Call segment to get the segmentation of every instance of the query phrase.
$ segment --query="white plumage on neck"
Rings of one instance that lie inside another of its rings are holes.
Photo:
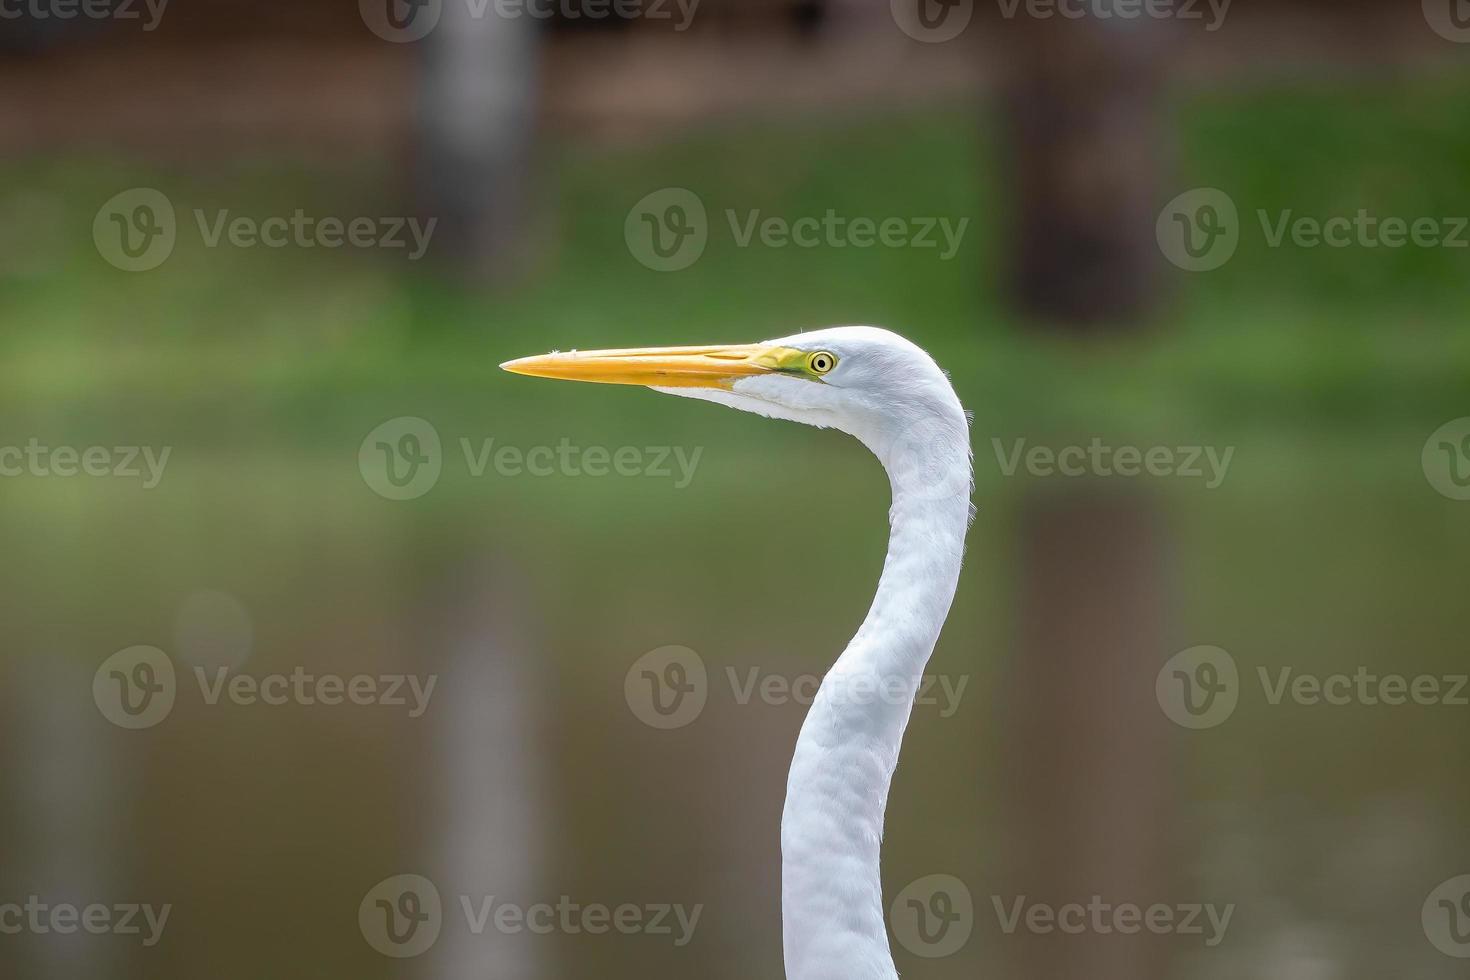
[[[955,591],[969,514],[968,496],[933,498],[925,486],[907,487],[895,477],[890,541],[876,596],[862,626],[826,676],[801,730],[791,767],[782,824],[783,928],[788,980],[892,980],[897,976],[888,945],[880,872],[880,849],[887,796],[913,702]],[[963,451],[963,468],[950,473],[950,479],[969,485],[968,451]]]

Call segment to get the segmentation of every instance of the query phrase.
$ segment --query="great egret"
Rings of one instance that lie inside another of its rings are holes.
[[[891,483],[890,538],[878,589],[864,622],[821,683],[798,738],[789,776],[781,827],[783,942],[788,980],[897,980],[888,942],[880,876],[880,850],[885,806],[903,735],[921,678],[953,599],[972,510],[968,419],[946,375],[922,349],[890,331],[871,327],[836,327],[748,345],[575,351],[523,358],[500,365],[510,372],[541,377],[646,386],[667,393],[708,400],[757,414],[843,430],[862,441],[884,465]]]

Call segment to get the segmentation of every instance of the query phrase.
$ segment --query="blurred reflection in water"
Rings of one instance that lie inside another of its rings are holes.
[[[27,521],[6,520],[10,552],[4,821],[11,891],[174,903],[171,933],[152,950],[115,936],[18,942],[27,976],[310,975],[651,976],[691,969],[707,976],[780,976],[777,830],[786,764],[805,707],[795,698],[736,697],[747,674],[819,675],[861,615],[881,558],[884,487],[860,452],[834,452],[815,435],[822,480],[783,479],[781,459],[751,457],[718,435],[707,453],[744,461],[683,491],[559,480],[526,494],[511,484],[448,478],[422,506],[400,507],[365,491],[349,457],[198,461],[153,496],[86,491],[26,499]],[[1295,977],[1453,976],[1452,963],[1424,943],[1417,912],[1425,894],[1465,859],[1450,816],[1467,805],[1453,747],[1465,737],[1464,711],[1270,704],[1254,676],[1275,670],[1451,673],[1460,666],[1452,564],[1467,542],[1412,482],[1350,493],[1292,479],[1226,484],[1205,508],[1200,492],[1015,491],[983,474],[970,566],[933,670],[969,681],[953,715],[919,707],[891,805],[884,877],[890,894],[935,871],[959,877],[974,898],[973,935],[954,956],[923,961],[896,945],[903,970],[928,975],[1225,977],[1243,972]],[[237,598],[254,628],[242,673],[436,674],[439,683],[420,719],[395,706],[208,703],[182,654],[176,707],[159,726],[124,732],[99,715],[90,695],[93,667],[125,644],[176,645],[177,619],[201,586]],[[515,904],[703,905],[691,943],[677,948],[668,936],[470,932],[459,906],[463,897]],[[1040,934],[1002,928],[1015,904],[1087,902],[1096,894],[1114,903],[1233,904],[1226,941],[1208,950],[1199,936]],[[355,909],[374,883],[403,872],[432,878],[445,900],[445,928],[431,956],[393,964],[371,950],[356,929]],[[1199,641],[1229,648],[1242,668],[1241,702],[1225,725],[1202,732],[1177,728],[1154,703],[1154,674],[1170,655]],[[624,702],[624,674],[642,653],[673,641],[696,649],[711,673],[709,705],[694,723],[672,732],[649,729]],[[712,552],[725,527],[765,528],[761,539]],[[77,534],[85,568],[55,562],[54,541]],[[792,552],[779,544],[821,522],[819,547]],[[1377,581],[1378,590],[1344,606],[1343,581]],[[779,503],[743,489],[764,480],[782,488]]]

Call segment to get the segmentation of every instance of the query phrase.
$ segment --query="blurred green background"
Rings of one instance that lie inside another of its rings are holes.
[[[234,144],[166,117],[202,60],[218,60],[216,86],[240,63],[305,60],[413,78],[417,58],[325,13],[222,42],[233,16],[181,12],[154,37],[90,37],[10,57],[0,77],[38,86],[5,98],[12,120],[78,99],[74,134],[23,126],[0,167],[0,445],[171,446],[162,482],[25,474],[0,480],[5,608],[0,901],[171,902],[164,938],[0,935],[0,955],[24,977],[781,977],[778,828],[786,766],[805,706],[736,699],[725,671],[795,678],[824,671],[865,612],[884,555],[887,483],[852,439],[634,390],[530,382],[498,371],[504,359],[554,349],[758,340],[835,323],[881,323],[929,349],[973,413],[977,514],[959,594],[930,670],[966,687],[954,713],[916,708],[889,808],[883,877],[889,899],[923,875],[954,874],[974,896],[974,933],[956,954],[929,959],[895,942],[899,971],[909,977],[1441,978],[1463,971],[1427,939],[1420,906],[1440,882],[1468,871],[1467,707],[1269,704],[1256,673],[1462,673],[1470,505],[1437,493],[1420,455],[1431,432],[1470,411],[1465,250],[1268,247],[1254,214],[1470,215],[1469,62],[1441,37],[1342,41],[1318,8],[1276,15],[1303,40],[1251,59],[1267,14],[1147,56],[1154,165],[1141,231],[1153,273],[1126,310],[1088,319],[1018,301],[1011,281],[1030,206],[1014,170],[1017,107],[1003,78],[1029,70],[998,43],[927,45],[900,34],[880,11],[857,22],[883,38],[874,86],[904,97],[838,92],[819,106],[756,88],[743,103],[647,121],[630,111],[595,129],[564,71],[616,89],[668,51],[662,87],[679,90],[682,34],[544,30],[542,95],[513,246],[475,260],[342,250],[205,248],[188,215],[195,207],[248,215],[395,215],[417,206],[415,138],[355,141],[244,122]],[[782,215],[950,216],[971,221],[953,260],[920,249],[742,248],[716,229],[726,208]],[[689,944],[656,935],[469,935],[457,898],[704,906]],[[1235,904],[1227,937],[1005,934],[992,903],[1085,901],[1095,893],[1120,901]],[[431,707],[206,704],[189,672],[225,662],[244,673],[437,675]],[[1017,439],[1054,448],[1097,439],[1112,445],[1235,447],[1226,479],[1007,476],[1000,457]],[[743,70],[802,80],[801,63],[867,56],[840,3],[794,41],[783,15],[703,24],[687,41]],[[693,478],[471,473],[460,444],[674,447],[701,454]],[[1241,247],[1221,269],[1189,274],[1163,261],[1151,225],[1163,203],[1194,186],[1225,188],[1241,209]],[[396,961],[365,943],[355,915],[365,892],[400,872],[427,875],[445,896],[445,930],[428,955]],[[138,643],[160,647],[180,668],[179,699],[167,720],[142,732],[112,726],[92,701],[92,674],[107,656]],[[131,274],[104,262],[89,233],[99,206],[133,186],[163,190],[180,216],[178,246],[160,268]],[[710,245],[692,267],[668,274],[643,267],[623,240],[629,208],[659,187],[689,187],[711,214]],[[1240,707],[1219,727],[1191,732],[1160,711],[1154,678],[1173,654],[1204,643],[1227,649],[1241,668]],[[637,658],[670,643],[693,649],[709,670],[709,703],[693,724],[668,732],[643,724],[623,692]],[[369,431],[405,415],[429,420],[442,439],[442,477],[424,496],[396,502],[374,493],[357,460]],[[86,58],[118,72],[134,58],[169,144],[115,137],[105,94],[65,95],[61,77]],[[1087,84],[1103,86],[1137,54],[1110,47]],[[1228,69],[1198,69],[1191,53],[1218,45]],[[922,67],[943,48],[960,81]]]

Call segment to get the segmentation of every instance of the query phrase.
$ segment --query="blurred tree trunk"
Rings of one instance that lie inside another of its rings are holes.
[[[1130,485],[1102,488],[1096,479],[1061,486],[1028,486],[1020,517],[1020,600],[1017,675],[1006,740],[1014,747],[1013,797],[1021,857],[1009,895],[1055,906],[1088,902],[1094,894],[1112,905],[1172,901],[1165,832],[1170,794],[1165,723],[1154,700],[1154,677],[1164,649],[1166,532],[1154,498]],[[1011,25],[1015,61],[1004,97],[1005,136],[1018,203],[1009,293],[1019,312],[1039,329],[1115,334],[1144,324],[1156,308],[1159,255],[1153,234],[1161,156],[1161,26],[1154,20],[1024,19]],[[1148,980],[1166,975],[1167,947],[1161,937],[1106,935],[1090,929],[1081,937],[1054,933],[1016,936],[1017,975],[1055,980]]]
[[[1055,494],[1033,493],[1022,504],[1019,633],[1003,756],[1013,761],[1008,774],[1018,862],[1003,898],[1057,906],[1087,902],[1095,894],[1109,904],[1171,902],[1175,899],[1166,863],[1170,799],[1168,725],[1154,700],[1154,681],[1164,641],[1162,555],[1167,543],[1153,500],[1137,494],[1068,489]],[[1022,929],[1013,939],[1015,975],[1040,980],[1150,980],[1167,975],[1167,938],[1154,935],[1027,933]]]
[[[494,896],[522,906],[541,899],[538,877],[551,818],[540,777],[551,766],[541,739],[540,693],[543,685],[527,624],[525,596],[512,566],[490,561],[456,566],[439,580],[428,601],[428,622],[441,624],[443,650],[433,744],[438,826],[429,836],[438,843],[434,865],[444,869],[439,883],[447,916],[459,915],[454,896]],[[492,928],[477,937],[461,929],[446,929],[435,950],[432,976],[453,980],[492,978],[496,980],[533,980],[546,975],[537,935],[501,933]]]
[[[116,874],[128,860],[109,847],[128,837],[118,826],[128,820],[125,789],[132,778],[131,758],[123,759],[113,749],[117,739],[128,734],[109,726],[89,697],[92,678],[80,657],[49,650],[46,654],[17,659],[12,666],[13,697],[8,707],[11,753],[4,765],[15,777],[9,788],[17,806],[18,834],[7,840],[6,880],[13,892],[5,900],[23,902],[29,894],[51,903],[72,903],[80,907],[117,896]],[[79,929],[69,934],[52,933],[22,938],[7,936],[12,952],[4,958],[22,975],[42,980],[68,980],[81,976],[101,980],[127,972],[114,947],[104,938]],[[161,904],[155,897],[128,896]]]
[[[1153,310],[1159,257],[1153,234],[1161,151],[1160,116],[1163,28],[1154,20],[1023,18],[1006,24],[1013,59],[1003,97],[1004,143],[1009,156],[1010,184],[1017,196],[1009,293],[1023,316],[1081,329],[1096,323],[1138,324]]]
[[[477,17],[466,2],[445,2],[438,25],[424,40],[418,184],[419,211],[424,219],[438,219],[428,252],[440,267],[466,279],[496,283],[514,279],[523,269],[528,252],[531,183],[530,168],[537,124],[539,23],[533,18],[496,16],[493,4]]]

